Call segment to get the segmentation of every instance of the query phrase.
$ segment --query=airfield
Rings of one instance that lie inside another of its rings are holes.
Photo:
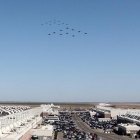
[[[0,105],[1,112],[0,123],[1,127],[0,134],[0,138],[3,140],[33,140],[36,135],[39,140],[46,134],[45,138],[48,140],[65,140],[69,139],[76,140],[76,139],[91,140],[94,136],[94,140],[133,140],[139,137],[140,127],[140,104],[138,103],[79,103],[54,103],[52,104],[44,102],[43,103],[37,102],[23,102],[25,103],[17,102],[2,102]]]

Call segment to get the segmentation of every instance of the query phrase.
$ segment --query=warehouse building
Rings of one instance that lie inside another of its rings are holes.
[[[118,122],[121,123],[134,123],[140,126],[140,110],[129,110],[126,114],[123,115],[119,115],[117,118]]]
[[[39,122],[43,119],[40,117],[41,111],[42,113],[42,108],[40,107],[35,107],[37,108],[33,108],[29,109],[30,108],[21,111],[15,112],[11,114],[1,117],[0,118],[0,139],[3,140],[18,140],[27,132],[32,128],[35,128],[37,126],[38,122]]]
[[[140,127],[135,124],[118,124],[118,133],[124,135],[128,135],[137,134],[140,129]]]
[[[129,110],[131,109],[127,109],[115,108],[111,105],[107,104],[100,103],[102,104],[97,105],[95,110],[93,111],[96,111],[99,117],[110,118],[117,119],[117,116],[125,115],[127,112],[132,110],[133,111],[135,110],[133,109]]]
[[[50,105],[42,105],[39,107],[31,108],[27,106],[1,106],[0,109],[0,115],[1,113],[0,122],[0,139],[3,140],[18,140],[23,138],[23,140],[24,140],[24,136],[32,129],[37,128],[38,124],[40,124],[42,121],[41,113],[45,111],[49,114],[58,114],[58,109],[59,107],[52,104]],[[44,130],[42,129],[37,129],[33,132],[34,134],[32,135],[38,135],[38,137],[41,137],[42,133],[44,135],[44,139],[48,139],[47,140],[51,138],[53,129],[52,128],[47,126]],[[52,119],[52,115],[51,117],[48,119]],[[48,138],[45,138],[46,137]]]
[[[54,130],[53,132],[54,129],[52,125],[47,125],[45,126],[40,127],[42,128],[37,128],[32,130],[32,138],[31,136],[32,139],[35,138],[39,140],[52,140],[53,138],[53,134]]]

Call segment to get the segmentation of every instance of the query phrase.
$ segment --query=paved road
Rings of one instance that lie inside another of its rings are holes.
[[[99,130],[94,130],[91,128],[85,123],[75,114],[73,116],[73,120],[74,120],[78,128],[82,130],[83,131],[87,132],[88,133],[94,133],[94,132],[103,140],[134,140],[134,139],[124,136],[120,136],[113,133],[109,134],[107,134],[97,131]]]
[[[63,135],[63,133],[62,132],[58,132],[57,136],[57,140],[64,140]]]

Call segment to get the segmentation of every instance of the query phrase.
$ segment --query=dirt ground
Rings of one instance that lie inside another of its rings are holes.
[[[82,109],[88,109],[96,107],[93,105],[95,104],[61,104],[60,107],[62,109],[74,110],[77,109],[77,110]]]
[[[69,109],[71,110],[76,109],[80,109],[80,108],[84,109],[88,109],[93,108],[98,104],[99,104],[98,102],[95,102],[91,103],[54,103],[54,105],[58,105],[63,109]],[[111,106],[112,104],[114,108],[118,108],[131,109],[140,109],[140,103],[129,103],[125,102],[127,103],[117,102],[110,102]],[[3,102],[5,103],[0,103],[0,105],[27,105],[33,108],[34,107],[38,107],[42,104],[51,104],[48,102],[45,103],[45,102],[40,103],[42,102],[36,103],[25,102],[21,103],[23,102],[19,103],[13,102],[9,103]]]
[[[140,109],[140,103],[137,104],[133,103],[134,104],[130,103],[128,103],[124,104],[120,103],[118,104],[114,104],[115,106],[113,107],[118,108],[131,109]]]

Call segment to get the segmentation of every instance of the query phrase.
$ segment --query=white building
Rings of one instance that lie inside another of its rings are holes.
[[[51,138],[52,140],[53,136],[53,134],[54,130],[53,132],[54,129],[52,125],[47,125],[40,128],[36,129],[35,128],[32,132],[32,136],[34,136],[39,137],[37,138],[43,140],[41,139],[46,140],[48,140],[46,139]]]
[[[122,121],[127,122],[135,123],[140,126],[140,110],[133,109],[135,110],[131,110],[127,111],[127,113],[123,115],[118,116],[118,120]]]
[[[123,134],[129,135],[132,134],[136,134],[140,129],[140,127],[134,124],[118,124],[118,131],[119,131]]]
[[[40,118],[41,111],[42,113],[42,108],[38,107],[36,108],[34,108],[30,109],[15,113],[1,117],[0,118],[0,139],[3,140],[18,140],[20,138],[28,131],[32,128],[34,128],[38,125],[36,124],[42,120],[41,116]]]
[[[44,104],[46,105],[41,105],[42,111],[42,116],[46,116],[51,114],[52,115],[58,115],[59,113],[60,106],[56,106],[52,104],[47,104],[49,105]]]
[[[110,116],[115,119],[117,119],[117,116],[124,115],[128,112],[130,111],[134,111],[136,109],[128,109],[114,108],[110,105],[108,103],[107,105],[102,103],[96,106],[96,112],[101,113],[105,113],[103,114],[107,113],[105,114],[110,113]]]

